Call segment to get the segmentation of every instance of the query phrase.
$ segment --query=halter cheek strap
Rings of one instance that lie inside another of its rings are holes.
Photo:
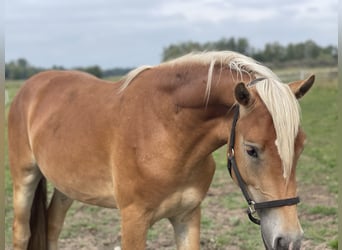
[[[228,156],[227,167],[231,177],[232,177],[232,168],[235,175],[239,186],[248,204],[247,214],[250,220],[254,223],[260,225],[260,220],[253,216],[257,210],[286,206],[294,205],[300,202],[299,196],[295,197],[286,199],[275,200],[263,202],[256,203],[250,196],[247,190],[246,185],[238,169],[237,164],[235,158],[234,146],[235,142],[235,130],[237,121],[239,117],[239,105],[234,106],[234,114],[229,143],[228,148]]]

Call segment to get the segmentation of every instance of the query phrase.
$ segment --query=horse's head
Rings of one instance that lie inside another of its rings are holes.
[[[314,81],[314,75],[305,80],[292,83],[287,86],[278,82],[273,82],[269,79],[263,79],[251,87],[247,87],[242,82],[235,87],[235,97],[239,105],[240,114],[235,127],[234,154],[236,165],[248,193],[252,200],[257,203],[271,201],[283,201],[297,196],[295,172],[297,161],[304,147],[305,136],[303,131],[299,128],[300,117],[297,99],[303,96],[310,88]],[[272,206],[267,208],[256,209],[260,219],[262,235],[266,249],[299,249],[303,233],[297,214],[296,202]],[[237,179],[237,173],[231,170],[232,178],[241,186]]]

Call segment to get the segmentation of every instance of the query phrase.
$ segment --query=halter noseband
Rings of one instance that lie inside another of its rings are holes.
[[[248,204],[247,213],[250,220],[254,223],[260,225],[260,220],[253,216],[256,212],[258,210],[277,207],[294,205],[300,202],[299,196],[295,197],[286,199],[275,200],[263,202],[256,202],[250,197],[246,187],[246,185],[239,172],[235,158],[234,150],[235,138],[235,131],[236,125],[239,115],[239,105],[237,105],[233,108],[235,109],[230,138],[228,152],[228,158],[227,167],[231,177],[233,176],[231,172],[233,168],[233,170],[235,175],[239,186]]]

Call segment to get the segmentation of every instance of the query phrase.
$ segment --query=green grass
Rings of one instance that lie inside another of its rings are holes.
[[[338,240],[336,239],[329,242],[329,247],[332,249],[336,249],[337,250],[338,248]]]
[[[307,142],[303,153],[297,167],[297,178],[300,196],[306,197],[298,206],[302,226],[305,232],[305,240],[308,244],[310,250],[323,245],[328,249],[338,249],[337,235],[338,229],[337,207],[338,187],[338,182],[336,161],[337,141],[337,79],[325,83],[317,82],[313,88],[300,102],[302,113],[302,124],[307,137]],[[220,190],[220,195],[208,196],[203,203],[201,239],[207,239],[219,249],[230,249],[226,246],[234,246],[240,249],[264,249],[260,235],[260,228],[250,222],[244,212],[246,205],[239,188],[233,183],[226,169],[226,146],[214,153],[217,169],[210,189]],[[62,233],[61,238],[73,238],[85,232],[92,231],[96,233],[102,232],[108,236],[118,233],[120,229],[118,216],[108,217],[106,212],[104,217],[101,208],[86,206],[77,202],[69,211],[65,227]],[[11,226],[13,218],[12,207],[12,191],[8,163],[8,157],[6,152],[5,157],[5,188],[6,195],[5,200],[6,246],[9,247],[11,242]],[[158,223],[150,230],[148,238],[153,241],[172,233],[171,227]],[[5,82],[10,99],[14,96],[22,82],[18,81]],[[229,193],[224,193],[228,186],[235,191]],[[90,215],[77,219],[81,212]],[[216,206],[222,214],[216,214],[213,210]],[[6,139],[5,143],[7,147],[7,131],[5,131]]]
[[[298,168],[301,172],[305,166],[305,175],[304,182],[312,182],[312,180],[328,187],[330,191],[337,195],[338,189],[336,161],[337,143],[337,87],[332,86],[328,87],[316,86],[301,102],[303,117],[303,127],[308,136],[304,154],[307,157],[303,157],[300,165],[305,165]]]
[[[332,215],[337,215],[337,208],[335,207],[329,207],[318,205],[320,206],[310,207],[308,210],[309,213],[312,214],[318,214],[327,216]]]

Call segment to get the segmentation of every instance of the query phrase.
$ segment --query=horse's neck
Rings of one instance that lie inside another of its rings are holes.
[[[230,124],[230,120],[232,116],[231,108],[235,101],[233,94],[234,87],[236,83],[236,75],[233,76],[231,71],[227,68],[215,67],[212,76],[212,85],[207,99],[208,65],[199,65],[195,67],[174,67],[172,75],[177,77],[168,83],[166,81],[161,84],[167,84],[173,102],[177,107],[177,113],[175,115],[179,121],[183,121],[184,131],[188,131],[186,136],[194,136],[203,137],[204,143],[208,145],[208,150],[214,149],[226,143]],[[194,138],[194,140],[200,140],[200,138]]]
[[[212,76],[212,82],[209,94],[207,89],[208,75],[208,65],[199,65],[195,67],[179,67],[179,69],[175,68],[174,70],[179,71],[175,74],[177,75],[176,84],[172,83],[176,87],[174,93],[175,102],[180,106],[184,108],[192,108],[203,109],[212,106],[223,106],[230,107],[234,102],[233,93],[232,91],[235,84],[230,72],[227,68],[221,70],[221,69],[215,66]]]
[[[170,155],[177,155],[177,162],[188,160],[193,163],[201,161],[219,147],[227,142],[233,112],[230,112],[232,106],[235,102],[233,95],[233,90],[236,83],[236,74],[233,78],[229,69],[215,68],[213,72],[212,85],[208,101],[206,101],[206,93],[208,77],[208,66],[192,66],[182,67],[176,65],[172,67],[160,66],[147,70],[137,77],[137,81],[132,83],[122,94],[120,112],[127,115],[120,118],[121,127],[129,131],[125,139],[143,151],[151,148],[159,154],[164,154],[163,150],[166,146]],[[132,123],[133,116],[136,122]]]

